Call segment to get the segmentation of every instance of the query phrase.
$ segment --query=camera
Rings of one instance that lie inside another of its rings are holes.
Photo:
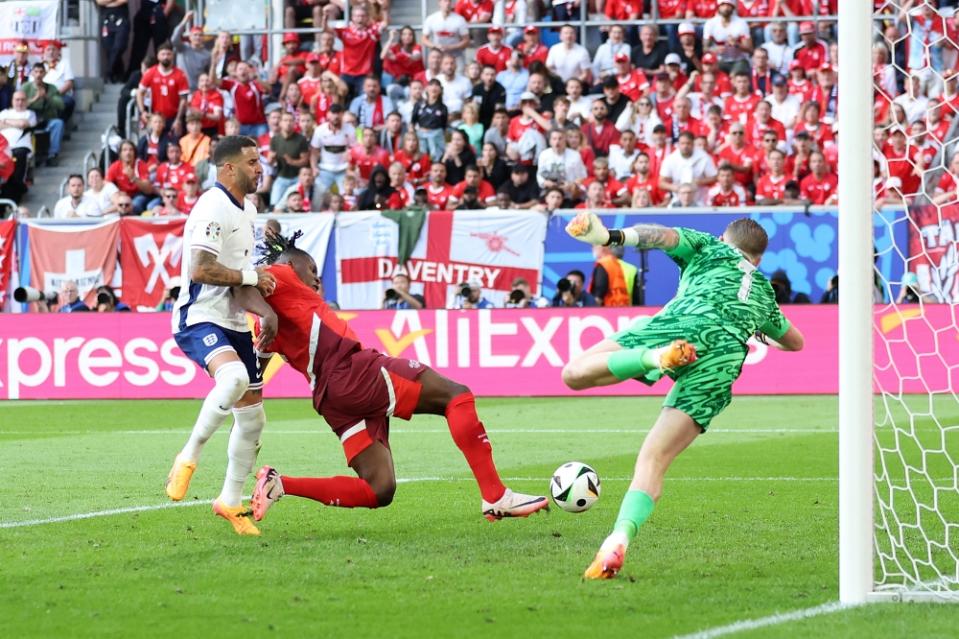
[[[54,291],[43,291],[29,287],[17,287],[14,292],[14,300],[20,303],[44,301],[49,304],[57,303],[58,299],[58,294]]]
[[[395,300],[399,298],[399,296],[395,289],[391,288],[387,288],[384,295],[385,300]]]
[[[564,277],[557,281],[556,288],[561,293],[573,290],[572,289],[572,282],[568,278]]]
[[[467,284],[463,284],[460,290],[460,296],[464,298],[469,298],[473,289]]]
[[[523,290],[519,289],[513,289],[509,296],[509,302],[512,304],[519,304],[524,300],[526,296]]]

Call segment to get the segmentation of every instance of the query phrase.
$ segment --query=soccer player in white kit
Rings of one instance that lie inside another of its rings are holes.
[[[232,412],[235,420],[228,444],[228,464],[222,491],[213,504],[213,512],[229,521],[239,535],[260,535],[241,499],[243,485],[253,466],[265,417],[262,402],[262,378],[244,309],[234,302],[230,287],[242,285],[256,286],[266,297],[272,293],[275,283],[271,274],[250,268],[254,246],[254,220],[257,209],[245,197],[256,191],[262,172],[256,141],[246,136],[226,136],[219,141],[213,156],[217,172],[217,183],[199,198],[185,226],[181,278],[183,285],[172,312],[172,332],[179,348],[215,380],[215,385],[204,401],[189,440],[177,456],[167,479],[166,492],[172,500],[179,501],[185,496],[203,446]],[[275,327],[268,327],[257,343],[265,345],[275,334]]]

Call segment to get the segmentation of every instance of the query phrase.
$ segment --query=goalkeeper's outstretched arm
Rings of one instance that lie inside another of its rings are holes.
[[[593,213],[580,213],[575,216],[566,227],[567,233],[576,239],[595,245],[620,246],[633,246],[643,249],[670,249],[678,245],[679,236],[675,229],[655,224],[639,224],[626,229],[606,229],[601,220]]]

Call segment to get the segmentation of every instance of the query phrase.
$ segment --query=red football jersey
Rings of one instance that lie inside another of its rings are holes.
[[[686,0],[657,0],[658,8],[658,16],[662,19],[684,19],[686,16],[687,4]],[[607,16],[611,19],[615,19],[610,14],[607,7]]]
[[[617,75],[616,78],[619,84],[620,91],[632,101],[638,100],[640,96],[649,90],[650,84],[645,74],[640,69],[633,69],[630,73],[623,75]]]
[[[325,387],[327,377],[343,359],[362,349],[359,339],[346,322],[338,317],[318,294],[303,283],[290,265],[272,265],[267,269],[274,277],[277,283],[274,291],[266,300],[278,317],[278,331],[274,340],[264,351],[279,354],[296,370],[305,376],[314,388],[320,389],[320,395]]]
[[[732,189],[728,192],[723,190],[718,184],[710,188],[707,198],[707,204],[716,207],[724,207],[741,206],[747,204],[747,196],[743,187],[738,184],[734,184]]]
[[[436,188],[432,183],[426,187],[427,193],[427,199],[430,205],[436,210],[448,210],[448,203],[453,191],[452,187],[444,184],[440,188]]]
[[[242,124],[248,125],[261,124],[266,122],[264,110],[266,95],[255,80],[244,83],[240,83],[228,78],[222,81],[221,85],[232,97],[234,102],[236,119]]]
[[[801,196],[809,200],[812,205],[823,205],[832,195],[836,193],[837,179],[835,175],[831,173],[827,173],[822,180],[817,179],[814,174],[807,175],[800,184]]]
[[[738,121],[745,125],[752,116],[756,106],[763,99],[760,95],[753,93],[744,98],[733,95],[726,98],[723,110],[724,118],[734,121]]]
[[[604,9],[606,17],[611,20],[634,20],[642,17],[644,6],[643,0],[608,0]],[[675,5],[680,4],[685,5],[685,0],[671,0],[665,4]],[[659,17],[662,19],[669,19],[670,16],[663,15],[661,6]],[[660,2],[661,5],[665,3]]]
[[[535,61],[539,61],[545,63],[550,49],[541,43],[538,43],[535,47],[531,49],[526,46],[526,42],[519,45],[520,50],[524,52],[525,56],[523,61],[524,67],[528,68],[531,63]]]
[[[303,103],[310,105],[314,97],[320,90],[321,86],[321,78],[308,75],[303,75],[297,82],[303,98]]]
[[[385,150],[379,147],[375,147],[372,154],[367,154],[365,147],[361,144],[357,144],[352,147],[349,152],[349,161],[352,166],[359,169],[360,177],[364,182],[369,180],[373,169],[376,165],[380,165],[384,168],[388,168],[390,161],[390,156]]]
[[[505,46],[501,46],[498,51],[493,51],[489,44],[485,44],[476,51],[475,58],[478,63],[482,66],[491,66],[495,68],[497,72],[503,71],[506,67],[509,60],[512,54],[512,48]]]
[[[431,165],[431,158],[422,152],[417,157],[412,157],[405,151],[401,149],[394,154],[393,160],[403,165],[407,172],[407,176],[411,183],[417,186],[421,185],[426,181]]]
[[[716,16],[718,8],[718,0],[687,0],[687,10],[693,11],[696,18],[708,19]]]
[[[337,36],[343,43],[341,70],[342,74],[363,76],[369,74],[373,69],[373,61],[376,56],[376,47],[381,35],[381,23],[372,23],[369,27],[359,28],[352,22],[345,28],[336,28],[335,32]]]
[[[162,72],[159,65],[152,66],[144,73],[140,82],[140,88],[150,92],[151,98],[151,108],[152,112],[161,114],[167,119],[175,118],[179,110],[179,100],[189,94],[189,83],[187,77],[181,69],[175,67],[168,73]]]
[[[481,180],[478,189],[478,200],[485,203],[490,203],[495,200],[496,194],[495,190],[491,184],[485,180]],[[467,185],[465,180],[453,186],[451,196],[462,202]]]
[[[168,161],[158,166],[155,179],[155,183],[163,187],[169,186],[180,192],[188,176],[195,175],[194,168],[188,163],[182,162],[176,166],[171,165]]]
[[[756,199],[783,200],[785,185],[789,180],[789,176],[785,174],[778,178],[774,178],[770,174],[766,174],[757,182],[756,189]]]
[[[486,13],[492,15],[494,8],[492,0],[479,0],[475,2],[472,0],[459,0],[455,5],[454,11],[462,16],[468,22],[480,22],[481,14]]]
[[[612,202],[626,192],[626,188],[623,184],[610,175],[604,185],[604,189],[606,194],[606,200]],[[582,183],[582,187],[585,191],[593,182],[597,181],[595,177],[587,177]]]
[[[648,191],[650,198],[651,205],[661,205],[664,199],[663,195],[659,189],[658,182],[658,178],[651,172],[646,179],[640,179],[640,175],[636,174],[629,178],[625,183],[626,190],[632,195],[638,190],[642,189]]]
[[[201,112],[204,116],[201,122],[201,127],[205,129],[215,127],[222,133],[223,127],[223,121],[224,103],[222,95],[219,91],[212,89],[204,92],[198,90],[193,93],[190,103],[191,108]],[[209,119],[209,116],[219,114],[219,119],[215,120]]]
[[[733,165],[744,168],[746,170],[736,170],[734,173],[736,181],[745,187],[753,182],[754,166],[756,159],[756,152],[755,148],[747,145],[742,148],[737,150],[734,146],[728,144],[721,147],[716,154],[717,161],[717,165],[727,162]]]

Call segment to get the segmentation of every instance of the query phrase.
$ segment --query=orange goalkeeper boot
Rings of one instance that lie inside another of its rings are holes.
[[[667,346],[659,350],[659,362],[661,370],[668,371],[683,367],[697,360],[696,349],[694,345],[682,339],[677,339]]]

